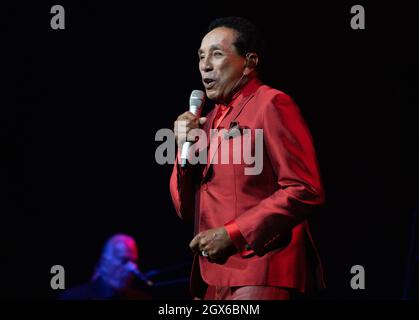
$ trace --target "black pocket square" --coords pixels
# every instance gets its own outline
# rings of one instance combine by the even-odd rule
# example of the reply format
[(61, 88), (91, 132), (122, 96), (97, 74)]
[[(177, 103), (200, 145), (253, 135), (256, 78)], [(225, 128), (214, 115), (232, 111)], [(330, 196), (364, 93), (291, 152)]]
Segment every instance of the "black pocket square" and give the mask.
[(228, 131), (224, 134), (224, 138), (227, 139), (234, 138), (238, 136), (242, 135), (244, 127), (241, 127), (239, 123), (237, 122), (231, 122)]

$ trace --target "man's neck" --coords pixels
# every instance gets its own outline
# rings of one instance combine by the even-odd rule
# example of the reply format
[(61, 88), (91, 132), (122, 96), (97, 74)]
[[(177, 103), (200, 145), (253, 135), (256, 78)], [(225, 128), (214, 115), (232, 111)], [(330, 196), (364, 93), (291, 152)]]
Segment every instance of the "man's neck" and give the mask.
[(236, 83), (233, 87), (230, 94), (229, 93), (228, 98), (223, 101), (217, 102), (217, 104), (228, 106), (233, 101), (237, 98), (241, 91), (250, 80), (251, 78), (247, 76), (246, 77), (242, 76)]

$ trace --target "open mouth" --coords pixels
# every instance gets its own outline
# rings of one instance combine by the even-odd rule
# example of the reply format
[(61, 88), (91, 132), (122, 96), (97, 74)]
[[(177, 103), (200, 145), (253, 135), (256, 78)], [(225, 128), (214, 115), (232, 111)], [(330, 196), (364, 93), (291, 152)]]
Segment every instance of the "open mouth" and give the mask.
[(206, 89), (210, 89), (215, 85), (216, 81), (214, 79), (208, 78), (204, 78), (203, 81), (203, 83)]

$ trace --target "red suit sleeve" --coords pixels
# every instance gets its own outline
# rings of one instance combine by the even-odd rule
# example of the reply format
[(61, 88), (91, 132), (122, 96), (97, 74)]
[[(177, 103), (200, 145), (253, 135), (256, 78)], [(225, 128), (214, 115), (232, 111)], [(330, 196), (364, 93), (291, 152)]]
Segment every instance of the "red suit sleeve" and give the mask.
[(194, 217), (195, 205), (195, 191), (196, 193), (195, 184), (195, 166), (188, 166), (182, 169), (178, 163), (178, 159), (180, 158), (180, 152), (178, 152), (174, 166), (172, 172), (170, 180), (170, 191), (174, 205), (176, 211), (179, 217), (185, 220), (189, 221), (193, 221)]

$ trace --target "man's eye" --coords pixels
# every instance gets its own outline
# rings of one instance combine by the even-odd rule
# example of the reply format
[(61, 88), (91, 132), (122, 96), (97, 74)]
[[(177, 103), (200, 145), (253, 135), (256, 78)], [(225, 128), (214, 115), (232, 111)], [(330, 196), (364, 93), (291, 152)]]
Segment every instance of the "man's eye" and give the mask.
[(215, 51), (214, 53), (215, 54), (213, 55), (218, 57), (224, 55), (219, 51)]
[(199, 60), (200, 60), (204, 59), (204, 56), (199, 56)]

